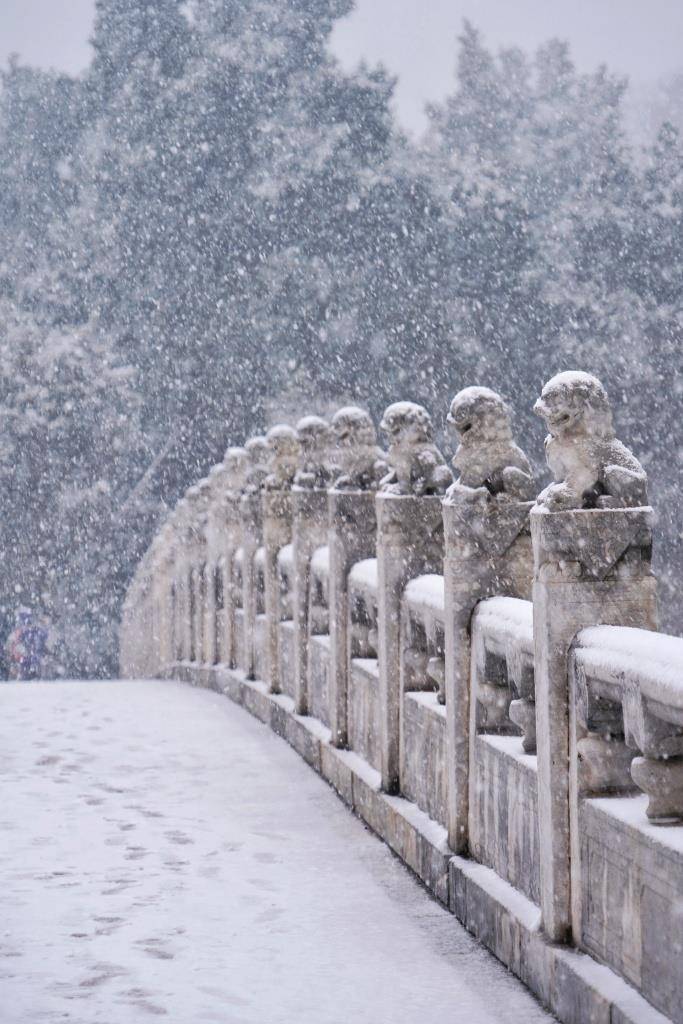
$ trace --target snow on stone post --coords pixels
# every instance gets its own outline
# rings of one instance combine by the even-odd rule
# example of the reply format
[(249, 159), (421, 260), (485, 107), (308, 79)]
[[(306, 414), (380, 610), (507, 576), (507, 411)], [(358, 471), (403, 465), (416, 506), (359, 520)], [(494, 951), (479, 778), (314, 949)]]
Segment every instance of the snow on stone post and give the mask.
[[(248, 679), (256, 678), (256, 657), (255, 642), (257, 607), (255, 556), (262, 543), (263, 535), (263, 511), (262, 492), (267, 472), (267, 464), (270, 456), (266, 437), (254, 436), (246, 443), (247, 461), (246, 480), (243, 494), (240, 500), (242, 563), (242, 600), (244, 629), (241, 667)], [(233, 655), (237, 661), (237, 643), (233, 644)]]
[(271, 692), (280, 693), (279, 625), (281, 620), (280, 580), (278, 570), (278, 553), (292, 538), (292, 486), (298, 466), (298, 454), (299, 448), (296, 432), (289, 426), (279, 425), (272, 428), (266, 436), (270, 457), (269, 473), (265, 480), (262, 498), (263, 506), (263, 537), (265, 552), (265, 592), (266, 626), (265, 650), (266, 681)]
[[(478, 601), (498, 594), (526, 598), (530, 596), (532, 573), (532, 556), (529, 532), (529, 514), (535, 489), (529, 461), (513, 439), (509, 409), (499, 395), (487, 388), (471, 387), (460, 391), (453, 399), (447, 421), (459, 442), (453, 462), (457, 477), (444, 498), (442, 507), (445, 541), (444, 575), (445, 591), (445, 679), (447, 731), (448, 825), (450, 847), (457, 853), (467, 852), (468, 836), (470, 755), (471, 732), (477, 729), (477, 694), (470, 694), (471, 678), (470, 620)], [(505, 700), (505, 707), (489, 709), (496, 718), (508, 717), (508, 690), (502, 691), (497, 700)]]
[(411, 402), (397, 402), (386, 410), (380, 426), (389, 438), (389, 472), (382, 481), (376, 499), (378, 579), (378, 654), (380, 685), (380, 747), (382, 786), (387, 793), (397, 792), (399, 785), (400, 694), (400, 614), (403, 591), (410, 579), (418, 575), (443, 571), (443, 524), (441, 512), (441, 498), (452, 480), (452, 476), (433, 440), (433, 429), (430, 417), (424, 408)]
[(323, 545), (326, 539), (328, 514), (327, 503), (327, 491), (332, 475), (330, 460), (330, 426), (323, 418), (308, 415), (298, 422), (296, 431), (299, 448), (299, 468), (295, 477), (292, 497), (294, 581), (293, 596), (295, 708), (297, 714), (308, 714), (309, 707), (308, 684), (308, 621), (311, 560), (315, 549)]
[(375, 427), (368, 413), (359, 408), (350, 406), (338, 410), (331, 422), (335, 454), (334, 459), (339, 465), (340, 473), (328, 495), (329, 594), (328, 598), (330, 647), (329, 684), (329, 713), (332, 744), (345, 748), (348, 741), (348, 618), (348, 577), (353, 564), (375, 555), (377, 535), (375, 497), (378, 484), (386, 469), (385, 456), (378, 446)]
[(609, 400), (600, 382), (589, 374), (566, 371), (549, 380), (534, 408), (547, 424), (546, 457), (555, 481), (541, 493), (531, 515), (534, 562), (534, 646), (537, 730), (541, 905), (544, 930), (552, 941), (567, 941), (572, 931), (572, 891), (580, 906), (578, 823), (578, 768), (575, 694), (570, 693), (569, 655), (576, 633), (589, 625), (605, 624), (656, 628), (656, 583), (651, 571), (652, 511), (647, 505), (647, 477), (637, 460), (615, 437)]

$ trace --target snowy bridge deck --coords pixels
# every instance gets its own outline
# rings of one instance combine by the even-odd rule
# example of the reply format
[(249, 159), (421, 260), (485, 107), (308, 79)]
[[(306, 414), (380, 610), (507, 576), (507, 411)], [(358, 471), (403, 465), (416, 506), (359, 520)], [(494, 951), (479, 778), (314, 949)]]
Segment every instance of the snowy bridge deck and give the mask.
[(0, 727), (4, 789), (0, 825), (6, 839), (1, 848), (0, 1018), (4, 1024), (67, 1021), (79, 1024), (131, 1024), (163, 1016), (180, 1023), (365, 1022), (526, 1022), (549, 1020), (527, 991), (418, 886), (409, 873), (282, 741), (232, 703), (214, 694), (167, 682), (4, 684)]

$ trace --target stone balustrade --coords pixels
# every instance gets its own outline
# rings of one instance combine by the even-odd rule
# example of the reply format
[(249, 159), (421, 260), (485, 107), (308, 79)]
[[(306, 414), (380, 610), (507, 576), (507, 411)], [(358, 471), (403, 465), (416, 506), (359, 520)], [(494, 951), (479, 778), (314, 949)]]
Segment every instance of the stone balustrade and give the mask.
[(247, 443), (182, 500), (139, 565), (121, 613), (121, 665), (124, 676), (161, 676), (209, 686), (237, 701), (288, 740), (459, 918), (565, 1022), (683, 1022), (683, 977), (678, 967), (683, 935), (683, 640), (656, 633), (656, 582), (651, 570), (652, 522), (642, 467), (614, 436), (607, 397), (594, 377), (561, 373), (547, 384), (535, 408), (548, 424), (547, 457), (555, 481), (538, 496), (527, 459), (512, 439), (510, 410), (486, 388), (467, 388), (454, 398), (447, 421), (458, 441), (452, 475), (435, 443), (429, 414), (411, 402), (391, 405), (382, 421), (389, 452), (381, 452), (368, 414), (353, 408), (341, 409), (329, 426), (315, 416)]

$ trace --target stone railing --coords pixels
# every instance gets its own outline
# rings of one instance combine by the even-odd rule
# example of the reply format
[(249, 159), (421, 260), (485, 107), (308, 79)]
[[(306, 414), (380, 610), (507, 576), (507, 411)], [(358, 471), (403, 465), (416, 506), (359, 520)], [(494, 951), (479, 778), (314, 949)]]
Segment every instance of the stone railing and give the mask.
[[(388, 457), (378, 451), (367, 415), (351, 408), (339, 413), (328, 436), (321, 421), (308, 417), (297, 469), (290, 428), (271, 430), (269, 476), (243, 493), (220, 472), (189, 491), (144, 557), (128, 592), (121, 623), (121, 663), (124, 676), (181, 679), (225, 693), (285, 737), (460, 919), (565, 1022), (683, 1022), (683, 979), (678, 956), (683, 945), (683, 640), (656, 633), (655, 581), (651, 571), (652, 513), (646, 504), (643, 470), (610, 432), (609, 408), (599, 383), (583, 374), (567, 374), (548, 383), (538, 406), (549, 423), (548, 458), (557, 480), (532, 502), (529, 464), (511, 440), (506, 406), (487, 389), (467, 389), (454, 399), (449, 420), (459, 437), (454, 483), (432, 441), (427, 414), (409, 402), (390, 407), (383, 421), (390, 441)], [(572, 459), (557, 457), (567, 428)], [(232, 538), (223, 544), (221, 521)]]

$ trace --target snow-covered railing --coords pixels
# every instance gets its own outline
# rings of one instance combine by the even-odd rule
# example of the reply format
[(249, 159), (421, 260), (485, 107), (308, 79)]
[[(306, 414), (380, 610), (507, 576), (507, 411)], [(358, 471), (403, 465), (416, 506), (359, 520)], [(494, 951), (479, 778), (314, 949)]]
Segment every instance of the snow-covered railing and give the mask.
[[(445, 901), (474, 900), (464, 916), (514, 969), (523, 970), (501, 938), (510, 933), (513, 948), (536, 949), (539, 913), (546, 940), (539, 963), (569, 942), (607, 965), (671, 1019), (683, 1024), (683, 984), (675, 962), (662, 962), (646, 907), (656, 906), (660, 934), (676, 934), (683, 872), (683, 640), (656, 633), (655, 581), (651, 570), (652, 524), (642, 468), (611, 435), (609, 408), (599, 383), (583, 374), (567, 374), (550, 381), (536, 407), (549, 425), (548, 453), (559, 477), (535, 501), (530, 466), (511, 438), (509, 409), (485, 388), (466, 389), (454, 398), (448, 420), (458, 436), (455, 481), (434, 443), (428, 414), (412, 402), (392, 405), (383, 420), (391, 451), (380, 453), (366, 413), (344, 409), (331, 462), (324, 424), (309, 421), (296, 459), (294, 430), (278, 428), (252, 449), (270, 452), (269, 472), (253, 472), (243, 497), (232, 479), (232, 516), (233, 585), (222, 596), (202, 582), (204, 568), (222, 564), (221, 473), (190, 491), (139, 566), (124, 606), (121, 630), (122, 670), (129, 675), (165, 674), (205, 682), (232, 694), (289, 739)], [(240, 612), (240, 659), (210, 643), (233, 613)], [(487, 876), (500, 917), (478, 906)], [(552, 1006), (563, 1020), (581, 1021), (559, 999)], [(567, 975), (565, 960), (550, 985)], [(637, 1022), (619, 1009), (611, 1018)], [(538, 964), (526, 979), (536, 984)], [(337, 480), (329, 467), (342, 463)]]
[(502, 596), (485, 600), (478, 605), (472, 620), (473, 673), (472, 682), (472, 699), (476, 704), (476, 724), (485, 732), (516, 732), (516, 725), (523, 730), (523, 750), (529, 754), (536, 751), (533, 622), (533, 604), (528, 601)]
[[(683, 639), (634, 628), (611, 626), (594, 626), (578, 633), (573, 654), (573, 681), (578, 721), (587, 734), (579, 739), (587, 787), (596, 792), (628, 787), (631, 780), (649, 796), (648, 815), (653, 820), (677, 820), (683, 817)], [(630, 776), (624, 772), (630, 767)]]
[(403, 675), (403, 691), (437, 690), (441, 703), (445, 702), (445, 600), (443, 575), (427, 574), (410, 581), (404, 591), (402, 605), (402, 652), (401, 663)]

